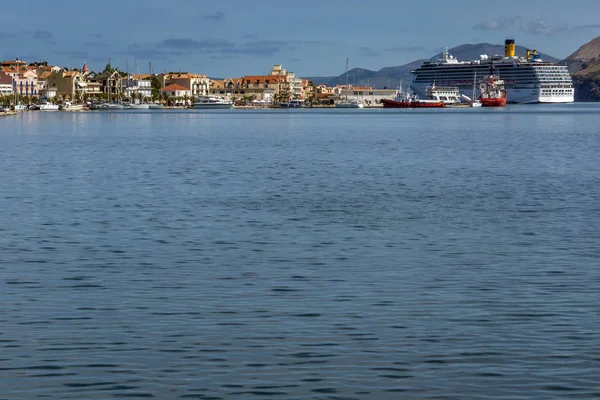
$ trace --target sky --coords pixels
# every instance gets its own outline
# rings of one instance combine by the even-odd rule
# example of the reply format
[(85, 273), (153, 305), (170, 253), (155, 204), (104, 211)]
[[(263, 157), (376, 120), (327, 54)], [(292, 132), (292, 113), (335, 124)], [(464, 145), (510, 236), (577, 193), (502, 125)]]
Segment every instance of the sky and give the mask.
[(559, 58), (567, 57), (585, 43), (600, 35), (600, 1), (596, 0), (519, 0), (485, 1), (479, 0), (429, 1), (379, 0), (312, 0), (280, 2), (260, 0), (224, 0), (216, 1), (188, 0), (124, 0), (82, 1), (62, 0), (58, 3), (36, 0), (3, 3), (0, 30), (0, 58), (50, 62), (52, 66), (81, 67), (85, 61), (91, 70), (103, 70), (109, 59), (114, 67), (147, 74), (151, 63), (153, 72), (182, 71), (205, 74), (211, 77), (232, 77), (267, 74), (275, 63), (300, 76), (335, 76), (344, 73), (347, 56), (350, 68), (358, 67), (376, 70), (385, 67), (401, 65), (419, 59), (431, 57), (443, 48), (484, 42), (502, 45), (507, 38), (515, 39), (516, 43)]

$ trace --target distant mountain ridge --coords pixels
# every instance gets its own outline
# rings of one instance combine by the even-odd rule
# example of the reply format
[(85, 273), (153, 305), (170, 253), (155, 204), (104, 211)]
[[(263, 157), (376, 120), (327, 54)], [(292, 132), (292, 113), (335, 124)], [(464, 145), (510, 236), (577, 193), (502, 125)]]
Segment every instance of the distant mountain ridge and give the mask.
[[(426, 59), (421, 59), (402, 65), (389, 67), (385, 67), (377, 71), (360, 68), (355, 68), (348, 71), (348, 83), (357, 86), (372, 86), (376, 88), (397, 88), (403, 81), (403, 87), (408, 87), (413, 79), (413, 75), (410, 71), (419, 67)], [(460, 61), (467, 61), (479, 59), (480, 55), (485, 54), (489, 56), (498, 55), (504, 55), (504, 45), (495, 45), (487, 43), (480, 43), (476, 44), (465, 44), (454, 47), (448, 50), (451, 55)], [(344, 73), (336, 77), (306, 77), (316, 84), (326, 84), (330, 86), (342, 85), (346, 83), (346, 74)], [(559, 62), (560, 60), (545, 53), (537, 52), (543, 60), (555, 63)], [(528, 48), (521, 46), (516, 46), (516, 54), (524, 56)], [(441, 52), (428, 59), (433, 60), (439, 59), (442, 55)]]

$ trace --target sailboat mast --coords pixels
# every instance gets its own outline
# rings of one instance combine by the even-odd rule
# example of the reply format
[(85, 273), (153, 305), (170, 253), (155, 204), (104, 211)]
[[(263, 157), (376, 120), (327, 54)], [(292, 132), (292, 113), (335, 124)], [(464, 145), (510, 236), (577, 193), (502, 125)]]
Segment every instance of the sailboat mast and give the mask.
[(345, 96), (347, 101), (348, 85), (348, 56), (346, 59), (346, 80), (345, 84), (346, 96)]

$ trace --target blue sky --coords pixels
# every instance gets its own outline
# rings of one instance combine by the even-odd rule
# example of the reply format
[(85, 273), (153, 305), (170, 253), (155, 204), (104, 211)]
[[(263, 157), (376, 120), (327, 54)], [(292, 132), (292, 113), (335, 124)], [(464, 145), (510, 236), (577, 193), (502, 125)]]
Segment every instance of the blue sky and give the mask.
[(347, 56), (351, 66), (373, 69), (404, 64), (417, 59), (430, 57), (444, 47), (483, 42), (502, 44), (506, 38), (514, 38), (518, 44), (561, 58), (568, 56), (582, 45), (600, 34), (600, 0), (579, 0), (572, 2), (561, 0), (505, 0), (492, 2), (479, 0), (429, 1), (375, 0), (308, 0), (282, 3), (260, 0), (241, 1), (155, 0), (104, 0), (100, 2), (62, 0), (58, 3), (37, 0), (3, 3), (0, 31), (0, 56), (4, 59), (46, 60), (51, 64), (81, 66), (85, 61), (93, 69), (102, 69), (110, 57), (113, 64), (124, 69), (126, 60), (132, 70), (136, 62), (141, 72), (148, 72), (150, 61), (155, 72), (180, 70), (206, 74), (215, 77), (231, 77), (254, 74), (266, 74), (276, 62), (300, 76), (329, 76), (343, 73)]

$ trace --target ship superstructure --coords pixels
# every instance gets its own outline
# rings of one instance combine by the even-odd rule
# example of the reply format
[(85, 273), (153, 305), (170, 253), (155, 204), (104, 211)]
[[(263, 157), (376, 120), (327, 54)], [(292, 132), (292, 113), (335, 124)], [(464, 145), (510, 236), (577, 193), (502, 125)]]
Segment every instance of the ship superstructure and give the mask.
[(504, 82), (504, 87), (507, 93), (507, 103), (568, 103), (574, 101), (574, 92), (573, 83), (566, 66), (555, 65), (550, 62), (543, 61), (535, 50), (527, 50), (525, 57), (515, 55), (515, 41), (509, 38), (505, 43), (505, 57), (481, 55), (479, 60), (469, 61), (459, 61), (445, 50), (441, 58), (435, 61), (426, 61), (417, 69), (412, 71), (415, 75), (411, 88), (418, 96), (425, 96), (427, 88), (434, 84), (448, 86), (458, 86), (462, 94), (471, 95), (474, 80), (476, 76), (483, 76), (487, 74), (493, 64), (494, 71)]

